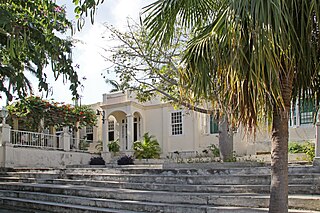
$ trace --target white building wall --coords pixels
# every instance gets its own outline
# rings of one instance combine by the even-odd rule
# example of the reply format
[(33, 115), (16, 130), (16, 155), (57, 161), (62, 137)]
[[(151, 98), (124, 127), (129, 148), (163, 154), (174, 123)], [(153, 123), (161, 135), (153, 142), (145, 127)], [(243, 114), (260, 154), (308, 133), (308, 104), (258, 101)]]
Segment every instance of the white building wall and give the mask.
[(165, 125), (162, 125), (166, 122), (164, 122), (163, 113), (163, 108), (159, 107), (161, 108), (150, 108), (146, 110), (145, 111), (143, 118), (144, 124), (144, 130), (142, 134), (147, 133), (148, 131), (149, 135), (154, 135), (155, 137), (158, 141), (161, 147), (162, 152), (166, 152), (167, 148), (167, 141), (163, 134), (164, 133), (164, 129), (163, 129)]
[[(139, 103), (135, 98), (134, 94), (126, 92), (127, 93), (104, 94), (103, 104), (100, 107), (107, 112), (106, 115), (114, 114), (117, 118), (117, 122), (120, 123), (121, 121), (120, 117), (133, 114), (137, 112), (141, 115), (142, 121), (142, 129), (141, 135), (147, 132), (150, 134), (155, 136), (161, 147), (163, 155), (177, 151), (182, 152), (197, 152), (202, 153), (202, 151), (208, 148), (208, 146), (213, 144), (218, 146), (219, 140), (219, 134), (210, 134), (210, 115), (200, 113), (191, 111), (183, 111), (183, 135), (172, 135), (171, 130), (171, 112), (177, 111), (167, 103), (164, 103), (158, 98), (145, 103)], [(261, 127), (257, 129), (256, 134), (248, 134), (241, 126), (234, 134), (233, 143), (234, 141), (234, 150), (237, 155), (252, 155), (261, 152), (270, 152), (271, 148), (271, 132), (265, 127)], [(304, 141), (306, 140), (315, 141), (315, 128), (309, 125), (295, 127), (289, 129), (290, 135), (289, 141)]]

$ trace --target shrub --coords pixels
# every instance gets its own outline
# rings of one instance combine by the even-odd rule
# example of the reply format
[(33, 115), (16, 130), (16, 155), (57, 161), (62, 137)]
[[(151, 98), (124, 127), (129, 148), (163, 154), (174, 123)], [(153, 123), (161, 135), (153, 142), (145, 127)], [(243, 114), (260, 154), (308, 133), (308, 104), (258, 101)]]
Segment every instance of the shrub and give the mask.
[(304, 153), (304, 150), (303, 145), (296, 142), (291, 142), (290, 144), (289, 142), (288, 148), (288, 152), (291, 153)]
[(160, 156), (161, 149), (159, 144), (153, 135), (149, 135), (149, 133), (145, 133), (143, 136), (143, 140), (134, 142), (134, 147), (133, 145), (134, 152), (134, 156), (139, 159), (146, 159), (159, 158)]
[(117, 164), (120, 165), (133, 165), (134, 163), (134, 158), (132, 156), (128, 156), (126, 155), (124, 156), (123, 156), (119, 159), (117, 160)]
[(305, 143), (303, 147), (304, 147), (304, 154), (305, 152), (307, 156), (307, 160), (310, 162), (312, 162), (315, 156), (315, 144), (308, 142), (306, 143)]
[(119, 139), (115, 139), (117, 140), (111, 141), (108, 143), (108, 148), (110, 152), (116, 153), (120, 151)]
[(105, 162), (103, 158), (101, 157), (92, 157), (90, 160), (89, 165), (105, 165)]
[(212, 144), (208, 146), (208, 148), (211, 152), (214, 157), (220, 157), (220, 153), (219, 149), (216, 145)]
[(312, 162), (315, 156), (315, 144), (308, 142), (301, 144), (302, 143), (293, 142), (291, 143), (289, 143), (289, 145), (288, 149), (289, 153), (305, 153), (307, 156), (307, 160), (310, 162)]

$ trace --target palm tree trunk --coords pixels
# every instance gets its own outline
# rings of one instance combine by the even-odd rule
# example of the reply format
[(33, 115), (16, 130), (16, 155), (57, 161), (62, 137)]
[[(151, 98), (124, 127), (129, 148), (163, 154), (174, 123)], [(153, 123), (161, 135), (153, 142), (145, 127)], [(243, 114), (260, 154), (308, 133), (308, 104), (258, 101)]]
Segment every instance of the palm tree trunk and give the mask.
[(292, 84), (292, 75), (288, 77), (281, 76), (282, 82), (282, 86), (281, 90), (284, 106), (285, 107), (280, 107), (274, 106), (273, 113), (272, 134), (271, 149), (271, 179), (269, 209), (269, 213), (288, 213), (288, 148), (289, 132), (288, 128), (290, 104), (291, 104)]
[(229, 127), (229, 125), (228, 120), (226, 115), (224, 115), (220, 121), (219, 124), (219, 143), (220, 157), (223, 162), (232, 161), (233, 159), (233, 136), (232, 132), (228, 131)]
[(283, 213), (288, 212), (288, 118), (287, 113), (282, 110), (275, 110), (273, 114), (272, 140), (271, 161), (271, 181), (270, 196), (269, 213)]

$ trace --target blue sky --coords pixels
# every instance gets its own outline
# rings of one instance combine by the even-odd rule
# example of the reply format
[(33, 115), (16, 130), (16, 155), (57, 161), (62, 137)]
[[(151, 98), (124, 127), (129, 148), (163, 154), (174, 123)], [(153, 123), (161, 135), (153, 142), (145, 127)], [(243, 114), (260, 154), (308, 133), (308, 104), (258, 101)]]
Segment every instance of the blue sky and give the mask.
[[(74, 64), (79, 64), (78, 74), (84, 87), (79, 90), (82, 104), (90, 104), (102, 101), (102, 94), (106, 93), (111, 89), (104, 81), (100, 73), (107, 73), (103, 70), (110, 66), (101, 56), (101, 54), (107, 56), (101, 47), (109, 47), (117, 44), (108, 41), (109, 33), (102, 24), (105, 23), (110, 24), (119, 29), (126, 30), (127, 18), (129, 17), (137, 20), (142, 7), (147, 5), (153, 2), (153, 0), (105, 0), (103, 4), (98, 7), (97, 13), (93, 26), (88, 18), (86, 21), (85, 27), (80, 32), (76, 32), (73, 38), (79, 40), (76, 44), (76, 46), (73, 51), (73, 58)], [(64, 84), (62, 78), (60, 78), (55, 82), (53, 79), (52, 75), (49, 75), (50, 87), (52, 88), (52, 92), (48, 98), (52, 98), (56, 101), (61, 102), (72, 103), (72, 98), (71, 91), (69, 91), (69, 83)], [(67, 14), (70, 20), (74, 20), (73, 5), (71, 0), (57, 0), (57, 3), (61, 5), (66, 5), (67, 9)], [(37, 81), (31, 77), (29, 78), (33, 80), (34, 91), (36, 95), (42, 95), (41, 93), (37, 93)], [(5, 105), (5, 100), (0, 100), (0, 105)], [(106, 76), (114, 79), (116, 76)], [(48, 74), (52, 74), (51, 73), (48, 69)]]

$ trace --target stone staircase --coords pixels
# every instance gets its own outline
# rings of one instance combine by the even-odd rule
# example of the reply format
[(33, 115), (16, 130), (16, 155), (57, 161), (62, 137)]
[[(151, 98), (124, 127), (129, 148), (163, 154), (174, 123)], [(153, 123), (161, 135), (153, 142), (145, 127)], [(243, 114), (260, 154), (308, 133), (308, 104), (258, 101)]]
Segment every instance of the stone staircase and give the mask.
[[(270, 170), (266, 167), (258, 167), (202, 168), (198, 166), (194, 168), (164, 168), (160, 165), (154, 166), (148, 165), (144, 166), (125, 166), (117, 168), (69, 168), (60, 170), (52, 169), (21, 169), (1, 170), (0, 175), (0, 209), (11, 209), (16, 212), (102, 212), (125, 213), (142, 212), (189, 213), (242, 212), (246, 213), (255, 212), (268, 212), (270, 177)], [(294, 166), (289, 168), (289, 202), (290, 212), (320, 212), (320, 168), (309, 166)]]

